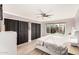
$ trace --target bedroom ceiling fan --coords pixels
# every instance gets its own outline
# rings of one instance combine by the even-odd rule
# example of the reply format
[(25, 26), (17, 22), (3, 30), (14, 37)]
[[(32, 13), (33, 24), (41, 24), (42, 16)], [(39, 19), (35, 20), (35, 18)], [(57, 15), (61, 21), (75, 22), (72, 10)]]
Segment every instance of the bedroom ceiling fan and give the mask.
[(51, 12), (47, 12), (45, 11), (40, 9), (39, 11), (40, 13), (36, 16), (38, 16), (43, 19), (46, 18), (48, 18), (54, 15), (49, 13)]

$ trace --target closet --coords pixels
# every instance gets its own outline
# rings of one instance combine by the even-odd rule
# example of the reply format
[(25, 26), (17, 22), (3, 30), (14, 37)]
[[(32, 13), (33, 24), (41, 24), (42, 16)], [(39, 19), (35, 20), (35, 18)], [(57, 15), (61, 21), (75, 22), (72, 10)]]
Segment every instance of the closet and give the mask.
[(15, 20), (9, 19), (5, 19), (5, 31), (16, 31), (17, 33), (17, 44), (21, 44), (27, 42), (28, 42), (28, 22), (26, 22)]
[(39, 38), (41, 34), (41, 25), (36, 23), (31, 23), (31, 39), (33, 40)]
[(2, 13), (2, 4), (0, 4), (0, 20), (2, 20), (3, 16), (2, 15), (3, 11)]
[[(5, 31), (16, 31), (17, 33), (17, 44), (21, 44), (27, 42), (28, 42), (28, 22), (21, 21), (9, 19), (4, 19), (5, 25)], [(41, 25), (36, 23), (31, 23), (31, 40), (33, 40), (39, 38), (41, 34)]]
[(18, 41), (18, 45), (19, 44), (23, 43), (28, 42), (28, 23), (26, 22), (19, 21), (18, 28), (19, 26), (18, 31), (19, 29), (18, 35), (19, 37), (17, 43)]

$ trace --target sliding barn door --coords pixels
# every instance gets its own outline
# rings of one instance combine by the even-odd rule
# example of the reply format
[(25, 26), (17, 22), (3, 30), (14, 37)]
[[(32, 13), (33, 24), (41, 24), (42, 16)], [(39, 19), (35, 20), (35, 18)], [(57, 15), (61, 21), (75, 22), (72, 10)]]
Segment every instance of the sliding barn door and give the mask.
[(32, 40), (36, 39), (40, 37), (41, 32), (40, 28), (41, 30), (41, 25), (36, 23), (32, 23), (31, 26), (31, 38)]
[(18, 44), (19, 44), (23, 43), (28, 42), (28, 23), (26, 22), (19, 21), (19, 37)]

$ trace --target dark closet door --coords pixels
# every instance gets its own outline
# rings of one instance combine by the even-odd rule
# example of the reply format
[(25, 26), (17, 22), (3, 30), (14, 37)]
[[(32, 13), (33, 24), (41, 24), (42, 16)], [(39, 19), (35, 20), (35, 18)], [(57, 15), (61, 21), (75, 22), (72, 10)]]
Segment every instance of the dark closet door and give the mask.
[(38, 39), (41, 35), (41, 25), (39, 24), (35, 25), (38, 27), (36, 29), (37, 33), (36, 31), (36, 36)]
[(17, 32), (17, 42), (18, 44), (19, 37), (18, 30), (19, 30), (18, 27), (19, 29), (18, 24), (19, 21), (10, 19), (4, 19), (5, 21), (5, 31), (13, 31)]
[(26, 22), (24, 22), (24, 38), (25, 40), (23, 41), (28, 42), (28, 23)]
[(36, 28), (35, 30), (36, 26), (35, 23), (32, 23), (31, 26), (31, 38), (33, 41), (36, 37), (35, 38), (36, 32)]
[(18, 26), (17, 25), (18, 21), (9, 19), (5, 19), (5, 31), (16, 31), (17, 33), (18, 29), (17, 31)]
[(3, 18), (3, 13), (2, 8), (2, 4), (0, 4), (0, 20), (4, 19)]
[(5, 31), (16, 31), (17, 33), (17, 44), (21, 44), (28, 41), (28, 23), (26, 22), (18, 21), (9, 19), (5, 19)]
[(28, 42), (28, 23), (26, 22), (19, 21), (19, 37), (18, 44), (19, 44), (23, 43)]
[(33, 40), (39, 38), (41, 33), (39, 32), (41, 31), (40, 28), (41, 30), (40, 24), (32, 23), (31, 26), (31, 39)]

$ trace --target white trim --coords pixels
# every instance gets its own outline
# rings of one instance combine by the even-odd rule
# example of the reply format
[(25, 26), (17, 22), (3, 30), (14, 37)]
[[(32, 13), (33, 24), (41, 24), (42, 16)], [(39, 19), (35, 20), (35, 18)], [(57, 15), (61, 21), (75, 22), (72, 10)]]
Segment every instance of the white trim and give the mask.
[(20, 15), (16, 15), (16, 14), (4, 11), (3, 12), (3, 17), (6, 18), (17, 20), (22, 21), (30, 22), (37, 23), (42, 23), (38, 21), (37, 21), (27, 17), (27, 18)]
[[(39, 24), (42, 24), (40, 22), (37, 21), (34, 21), (34, 20), (30, 20), (31, 19), (24, 18), (17, 15), (11, 13), (8, 13), (8, 12), (3, 13), (3, 17), (5, 17), (3, 18), (4, 19), (4, 18), (13, 19), (13, 20), (25, 21), (25, 22), (28, 22), (28, 27), (30, 28), (28, 29), (28, 42), (31, 42), (31, 23), (39, 23)], [(3, 28), (2, 29), (5, 30), (5, 28), (4, 27), (5, 25), (3, 24), (3, 26), (2, 26)], [(3, 21), (4, 22), (4, 21)], [(4, 29), (3, 28), (4, 28)]]

